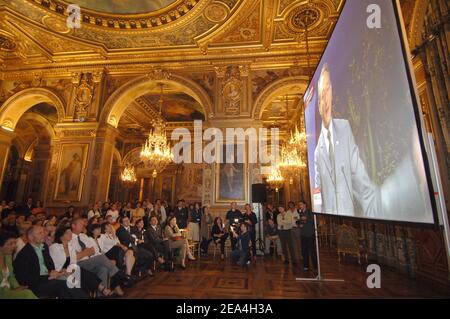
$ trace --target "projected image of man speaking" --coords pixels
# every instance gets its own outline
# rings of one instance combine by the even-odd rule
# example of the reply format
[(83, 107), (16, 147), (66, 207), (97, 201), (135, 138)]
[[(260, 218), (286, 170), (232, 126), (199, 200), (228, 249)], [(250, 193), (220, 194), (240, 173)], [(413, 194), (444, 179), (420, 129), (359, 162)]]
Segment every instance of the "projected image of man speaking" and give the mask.
[(315, 181), (316, 188), (320, 188), (323, 212), (336, 214), (355, 216), (354, 200), (361, 206), (364, 216), (375, 216), (380, 211), (381, 203), (379, 190), (371, 181), (366, 171), (364, 164), (359, 155), (358, 147), (355, 143), (350, 124), (346, 119), (333, 119), (332, 115), (333, 103), (333, 90), (329, 68), (327, 62), (322, 66), (318, 83), (318, 97), (319, 111), (322, 121), (322, 126), (317, 146), (314, 153)]
[(377, 1), (383, 13), (381, 20), (383, 28), (373, 29), (367, 27), (366, 10), (373, 0), (347, 1), (304, 96), (308, 165), (313, 211), (317, 213), (404, 222), (430, 223), (434, 221), (429, 184), (424, 163), (424, 149), (421, 144), (413, 92), (408, 80), (407, 57), (404, 56), (392, 1)]

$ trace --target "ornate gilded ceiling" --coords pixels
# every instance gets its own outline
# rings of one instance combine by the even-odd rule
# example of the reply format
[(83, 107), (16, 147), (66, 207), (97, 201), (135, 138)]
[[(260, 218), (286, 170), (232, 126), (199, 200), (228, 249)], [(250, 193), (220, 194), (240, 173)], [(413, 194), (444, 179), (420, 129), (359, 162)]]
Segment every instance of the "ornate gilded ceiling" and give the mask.
[[(58, 0), (0, 0), (0, 45), (2, 49), (0, 57), (4, 62), (3, 68), (14, 69), (18, 68), (23, 69), (25, 65), (54, 66), (67, 63), (76, 64), (94, 63), (111, 64), (115, 62), (155, 62), (188, 63), (200, 60), (209, 65), (213, 61), (228, 59), (236, 59), (254, 61), (267, 61), (274, 57), (279, 61), (283, 59), (290, 64), (295, 55), (301, 64), (305, 64), (304, 59), (299, 59), (299, 54), (305, 54), (305, 37), (304, 26), (308, 26), (311, 46), (312, 58), (317, 60), (326, 43), (334, 23), (343, 4), (343, 0), (311, 0), (309, 6), (305, 0), (190, 0), (138, 1), (139, 5), (114, 6), (124, 1), (97, 1), (77, 0), (69, 1), (81, 5), (81, 28), (69, 29), (66, 24), (68, 1)], [(131, 7), (139, 13), (135, 14), (118, 14)], [(106, 3), (112, 3), (109, 7)]]
[(176, 0), (142, 0), (138, 1), (134, 0), (98, 0), (94, 1), (90, 0), (68, 0), (70, 1), (63, 1), (67, 3), (77, 4), (82, 8), (104, 13), (115, 14), (133, 14), (146, 13), (160, 10), (165, 9), (172, 6), (175, 2), (181, 2)]
[[(53, 0), (0, 0), (0, 81), (0, 104), (16, 93), (27, 88), (47, 87), (54, 91), (67, 103), (73, 100), (72, 91), (81, 91), (80, 74), (89, 74), (92, 96), (104, 85), (104, 95), (96, 102), (102, 107), (109, 97), (123, 85), (157, 70), (167, 70), (184, 87), (196, 86), (197, 100), (175, 95), (187, 92), (173, 91), (173, 111), (165, 115), (172, 123), (201, 117), (224, 118), (231, 116), (260, 119), (266, 124), (280, 123), (295, 115), (300, 106), (296, 101), (302, 93), (310, 75), (324, 48), (344, 1), (338, 0), (173, 0), (161, 1), (133, 1), (134, 13), (122, 11), (132, 6), (115, 6), (126, 2), (121, 1)], [(68, 3), (81, 4), (81, 29), (69, 29), (66, 24)], [(104, 121), (116, 120), (114, 127), (121, 120), (125, 127), (144, 126), (128, 109), (123, 118), (112, 116)], [(130, 99), (138, 107), (152, 106), (155, 92), (141, 92), (138, 98)], [(410, 0), (402, 0), (408, 25), (415, 7)], [(309, 70), (306, 52), (306, 27), (308, 31), (311, 55)], [(92, 110), (92, 119), (99, 118), (101, 110)], [(289, 102), (287, 110), (283, 103), (287, 93)], [(235, 92), (239, 92), (239, 101), (232, 99)], [(201, 113), (199, 105), (209, 110)], [(65, 111), (71, 114), (75, 112), (71, 109)]]

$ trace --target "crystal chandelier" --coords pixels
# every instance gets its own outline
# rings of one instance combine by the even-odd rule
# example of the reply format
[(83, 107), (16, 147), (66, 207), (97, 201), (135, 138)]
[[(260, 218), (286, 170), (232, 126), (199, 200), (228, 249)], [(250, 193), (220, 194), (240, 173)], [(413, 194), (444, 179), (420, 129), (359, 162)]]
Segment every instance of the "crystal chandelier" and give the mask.
[(289, 183), (293, 185), (293, 179), (299, 175), (302, 169), (306, 167), (306, 164), (302, 156), (302, 149), (299, 149), (295, 144), (287, 143), (281, 149), (280, 161), (278, 166), (283, 176), (289, 177)]
[(295, 130), (293, 133), (291, 130), (291, 137), (288, 143), (302, 150), (306, 150), (307, 137), (305, 131), (299, 132), (297, 126), (295, 126)]
[(272, 166), (271, 168), (271, 172), (267, 178), (266, 181), (269, 186), (274, 189), (278, 194), (279, 189), (283, 187), (284, 183), (284, 179), (282, 175), (281, 174), (279, 167), (275, 166)]
[(170, 144), (167, 140), (165, 132), (165, 127), (166, 125), (161, 113), (163, 102), (163, 85), (160, 83), (161, 91), (161, 95), (159, 101), (159, 117), (152, 122), (153, 129), (151, 130), (147, 139), (142, 147), (140, 157), (146, 168), (152, 170), (152, 176), (155, 178), (157, 174), (163, 171), (167, 165), (173, 161), (173, 153), (172, 155)]
[[(279, 167), (283, 176), (289, 178), (289, 184), (293, 184), (294, 178), (300, 175), (301, 171), (306, 165), (305, 161), (302, 159), (306, 158), (306, 149), (307, 145), (306, 134), (303, 129), (300, 133), (296, 124), (295, 130), (290, 132), (290, 139), (282, 146), (281, 151), (280, 158)], [(286, 110), (288, 110), (288, 98), (286, 95)], [(304, 127), (303, 125), (300, 126)]]
[(136, 177), (136, 173), (135, 169), (132, 165), (126, 164), (126, 165), (120, 176), (121, 181), (127, 184), (131, 184), (135, 182), (136, 182), (137, 178)]

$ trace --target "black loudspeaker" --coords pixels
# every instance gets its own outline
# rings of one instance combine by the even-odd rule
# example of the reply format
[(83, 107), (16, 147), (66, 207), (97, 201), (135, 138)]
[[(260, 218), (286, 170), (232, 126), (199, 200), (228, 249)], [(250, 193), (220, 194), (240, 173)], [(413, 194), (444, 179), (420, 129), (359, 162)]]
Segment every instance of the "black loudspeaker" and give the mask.
[(266, 186), (265, 184), (252, 184), (252, 202), (255, 203), (266, 203), (267, 199)]

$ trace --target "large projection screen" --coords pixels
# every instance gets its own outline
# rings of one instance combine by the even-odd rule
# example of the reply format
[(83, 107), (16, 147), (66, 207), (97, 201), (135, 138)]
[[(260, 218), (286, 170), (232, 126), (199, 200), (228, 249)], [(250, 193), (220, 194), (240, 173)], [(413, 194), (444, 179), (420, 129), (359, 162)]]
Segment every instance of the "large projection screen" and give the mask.
[[(391, 0), (347, 0), (325, 51), (305, 95), (305, 120), (307, 137), (309, 173), (313, 211), (317, 213), (390, 221), (432, 224), (435, 220), (435, 207), (432, 196), (430, 176), (423, 143), (416, 100), (395, 1)], [(380, 13), (380, 28), (368, 22), (376, 23), (376, 12)], [(373, 12), (374, 4), (378, 6)]]

